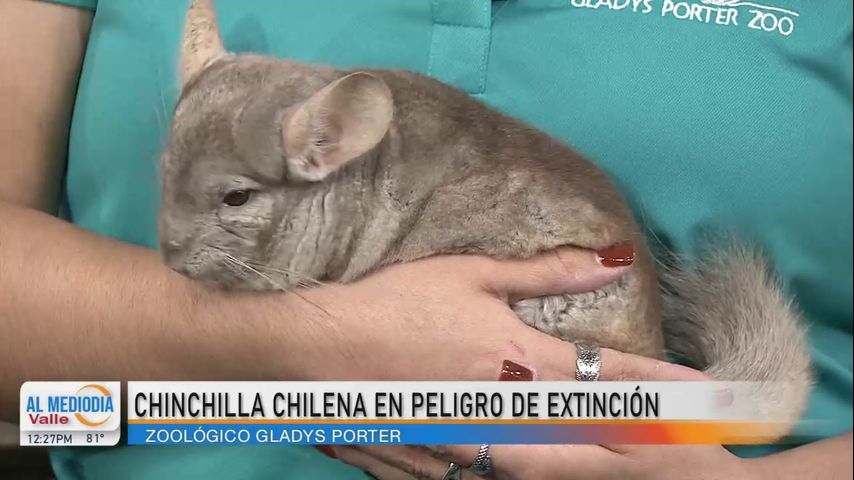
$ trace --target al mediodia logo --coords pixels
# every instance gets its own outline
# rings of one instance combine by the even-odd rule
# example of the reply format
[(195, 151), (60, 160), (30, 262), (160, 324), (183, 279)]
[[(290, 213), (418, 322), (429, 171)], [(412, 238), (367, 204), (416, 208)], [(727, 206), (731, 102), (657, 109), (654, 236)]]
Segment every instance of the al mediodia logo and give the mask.
[(82, 386), (69, 395), (55, 395), (51, 394), (46, 396), (32, 395), (27, 396), (26, 413), (32, 425), (70, 425), (72, 417), (84, 426), (97, 427), (106, 424), (116, 412), (112, 392), (105, 386), (95, 383), (90, 383)]

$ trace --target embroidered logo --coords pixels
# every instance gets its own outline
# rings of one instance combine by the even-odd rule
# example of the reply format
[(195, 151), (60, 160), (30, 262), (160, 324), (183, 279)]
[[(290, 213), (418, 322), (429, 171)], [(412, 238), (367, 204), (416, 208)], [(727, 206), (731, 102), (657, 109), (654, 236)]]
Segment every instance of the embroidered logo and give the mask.
[(578, 8), (594, 9), (623, 10), (641, 14), (655, 13), (663, 17), (672, 18), (676, 20), (745, 28), (788, 36), (794, 32), (796, 19), (801, 15), (792, 10), (741, 0), (576, 0), (569, 0), (572, 6)]

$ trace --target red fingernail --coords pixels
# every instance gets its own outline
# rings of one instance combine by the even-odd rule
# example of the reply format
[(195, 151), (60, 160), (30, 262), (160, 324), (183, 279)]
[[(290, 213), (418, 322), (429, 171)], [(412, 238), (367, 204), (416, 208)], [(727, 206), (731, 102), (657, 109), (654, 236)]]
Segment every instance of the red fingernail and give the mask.
[(635, 250), (633, 246), (630, 242), (615, 245), (597, 252), (599, 261), (603, 266), (610, 267), (630, 266), (635, 260)]
[(337, 459), (338, 458), (335, 453), (334, 449), (331, 446), (327, 445), (315, 445), (315, 448), (322, 453), (328, 457), (333, 459)]
[(512, 361), (508, 360), (504, 360), (502, 366), (501, 375), (500, 373), (499, 381), (533, 381), (533, 372), (528, 368)]

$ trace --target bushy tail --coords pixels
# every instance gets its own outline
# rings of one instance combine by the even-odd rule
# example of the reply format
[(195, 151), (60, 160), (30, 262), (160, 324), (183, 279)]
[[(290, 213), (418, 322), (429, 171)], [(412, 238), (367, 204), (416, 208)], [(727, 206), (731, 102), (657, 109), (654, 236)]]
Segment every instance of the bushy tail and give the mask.
[(665, 343), (669, 351), (719, 380), (761, 382), (749, 400), (757, 413), (780, 420), (780, 426), (772, 435), (779, 436), (786, 434), (797, 420), (806, 404), (812, 382), (810, 362), (805, 330), (792, 303), (786, 300), (762, 256), (753, 250), (734, 243), (684, 270), (674, 269), (662, 275)]

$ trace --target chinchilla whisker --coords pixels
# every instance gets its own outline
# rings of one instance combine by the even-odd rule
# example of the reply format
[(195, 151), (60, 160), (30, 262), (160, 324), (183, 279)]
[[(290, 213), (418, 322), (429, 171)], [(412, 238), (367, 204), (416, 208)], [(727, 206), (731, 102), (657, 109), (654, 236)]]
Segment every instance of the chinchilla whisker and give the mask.
[(278, 268), (256, 263), (247, 262), (247, 264), (266, 272), (277, 273), (297, 279), (299, 285), (304, 287), (319, 286), (323, 286), (324, 283), (309, 276), (286, 268)]
[(236, 265), (243, 267), (256, 274), (268, 281), (268, 282), (279, 290), (289, 292), (323, 312), (324, 314), (329, 315), (328, 311), (319, 305), (306, 298), (294, 290), (287, 290), (268, 276), (257, 270), (245, 262), (242, 261), (230, 254), (225, 254), (226, 260), (231, 262)]
[(226, 254), (225, 258), (234, 264), (244, 268), (256, 274), (260, 277), (268, 281), (272, 285), (278, 289), (283, 291), (286, 289), (277, 282), (267, 275), (261, 272), (244, 262), (229, 254)]

